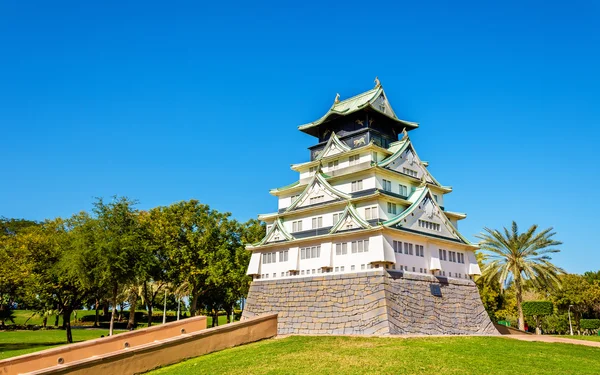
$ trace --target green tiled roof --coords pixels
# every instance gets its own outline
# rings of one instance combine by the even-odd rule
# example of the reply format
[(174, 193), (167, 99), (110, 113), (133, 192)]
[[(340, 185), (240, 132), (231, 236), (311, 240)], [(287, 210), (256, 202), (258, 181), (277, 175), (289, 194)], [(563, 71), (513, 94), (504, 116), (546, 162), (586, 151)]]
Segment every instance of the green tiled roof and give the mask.
[(319, 119), (313, 122), (299, 126), (299, 130), (303, 131), (319, 125), (326, 121), (332, 115), (348, 115), (364, 108), (368, 107), (407, 127), (412, 128), (418, 127), (417, 123), (399, 119), (391, 107), (388, 99), (387, 108), (389, 110), (384, 112), (372, 105), (379, 96), (383, 93), (387, 101), (387, 96), (384, 92), (382, 86), (378, 86), (370, 90), (360, 94), (333, 104), (326, 114)]

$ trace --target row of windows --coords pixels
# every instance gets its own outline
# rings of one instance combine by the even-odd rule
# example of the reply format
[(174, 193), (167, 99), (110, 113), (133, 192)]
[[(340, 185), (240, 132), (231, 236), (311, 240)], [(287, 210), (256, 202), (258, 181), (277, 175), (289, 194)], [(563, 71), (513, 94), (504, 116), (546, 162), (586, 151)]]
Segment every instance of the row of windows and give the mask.
[(359, 180), (355, 181), (352, 181), (351, 184), (351, 192), (355, 192), (359, 191), (363, 189), (363, 180)]
[(441, 228), (440, 224), (431, 222), (429, 221), (422, 220), (418, 220), (418, 223), (419, 227), (420, 227), (431, 230), (439, 231), (442, 229)]
[[(281, 272), (281, 277), (285, 277), (303, 275), (317, 274), (326, 273), (330, 273), (334, 270), (330, 269), (321, 270), (323, 269), (309, 269), (305, 270), (301, 270), (299, 273)], [(454, 277), (457, 278), (472, 279), (472, 277), (466, 274), (458, 273), (454, 272)], [(369, 269), (373, 268), (371, 264), (361, 264), (361, 270)], [(345, 266), (339, 266), (334, 269), (335, 272), (345, 272)], [(408, 266), (404, 265), (400, 265), (399, 269), (406, 272), (410, 272)], [(446, 271), (437, 271), (434, 273), (438, 276), (446, 276)], [(259, 275), (261, 279), (269, 279), (269, 273)], [(428, 273), (428, 268), (419, 268), (419, 273)], [(351, 265), (350, 271), (355, 271), (357, 266)], [(412, 267), (412, 272), (417, 272), (416, 267)], [(272, 273), (272, 278), (276, 278), (277, 273)], [(448, 272), (448, 277), (452, 277), (452, 272)], [(386, 265), (385, 269), (390, 269), (390, 265)], [(395, 265), (391, 265), (391, 269), (396, 269)], [(378, 269), (378, 266), (374, 267)]]
[(358, 164), (360, 159), (360, 155), (354, 155), (349, 157), (349, 164), (350, 166)]
[(264, 264), (274, 263), (277, 261), (276, 256), (277, 255), (276, 252), (272, 252), (270, 253), (263, 253), (262, 262)]
[[(265, 264), (276, 263), (277, 261), (277, 253), (275, 252), (271, 252), (269, 253), (263, 253), (262, 259), (262, 263)], [(287, 262), (288, 260), (288, 256), (289, 252), (288, 250), (284, 250), (279, 252), (279, 262)]]
[(302, 221), (300, 220), (296, 221), (293, 221), (292, 224), (292, 232), (297, 232), (302, 231)]
[(402, 249), (404, 249), (404, 254), (409, 255), (413, 255), (421, 257), (424, 257), (424, 246), (418, 244), (414, 245), (414, 253), (413, 250), (413, 244), (411, 243), (404, 242), (404, 244), (400, 241), (393, 240), (393, 248), (395, 253), (402, 254)]
[(418, 172), (412, 169), (411, 169), (404, 167), (403, 168), (403, 173), (413, 177), (417, 177), (418, 176)]
[(301, 248), (300, 251), (301, 255), (301, 259), (308, 259), (319, 258), (320, 254), (321, 246), (319, 245), (320, 246), (316, 246)]
[(439, 259), (441, 260), (458, 263), (464, 264), (465, 263), (464, 258), (464, 253), (460, 253), (453, 251), (447, 251), (443, 249), (439, 249)]
[[(351, 253), (357, 253), (368, 252), (369, 244), (369, 239), (353, 241), (350, 243)], [(346, 255), (348, 252), (348, 244), (350, 244), (346, 242), (344, 243), (336, 243), (335, 245), (336, 251), (336, 255)]]
[(395, 203), (387, 202), (387, 212), (391, 214), (396, 215), (397, 213), (397, 208)]
[(365, 219), (368, 220), (374, 219), (378, 219), (379, 214), (378, 216), (379, 211), (378, 206), (375, 206), (371, 207), (366, 207), (365, 210)]

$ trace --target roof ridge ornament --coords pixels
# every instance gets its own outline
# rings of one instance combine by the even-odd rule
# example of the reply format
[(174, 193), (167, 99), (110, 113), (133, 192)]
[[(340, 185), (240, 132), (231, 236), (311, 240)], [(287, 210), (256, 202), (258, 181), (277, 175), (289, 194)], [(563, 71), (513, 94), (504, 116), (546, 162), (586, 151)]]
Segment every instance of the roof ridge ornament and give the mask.
[(407, 128), (403, 128), (401, 141), (403, 141), (407, 139), (408, 139), (408, 133), (406, 129)]
[(375, 82), (375, 88), (381, 87), (381, 85), (380, 81), (376, 75), (374, 82)]
[(336, 93), (336, 96), (334, 100), (334, 104), (336, 104), (340, 102), (340, 94), (338, 93)]

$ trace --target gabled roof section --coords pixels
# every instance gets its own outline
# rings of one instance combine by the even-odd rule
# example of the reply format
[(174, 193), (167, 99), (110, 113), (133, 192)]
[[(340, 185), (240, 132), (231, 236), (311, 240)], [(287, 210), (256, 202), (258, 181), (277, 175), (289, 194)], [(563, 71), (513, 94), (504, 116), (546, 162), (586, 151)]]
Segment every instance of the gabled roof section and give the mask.
[[(278, 218), (273, 224), (273, 225), (262, 240), (252, 246), (259, 246), (269, 242), (273, 241), (275, 237), (279, 236), (283, 236), (284, 240), (292, 240), (295, 238), (287, 232), (280, 218)], [(276, 241), (281, 241), (280, 239)]]
[(342, 192), (332, 187), (326, 180), (326, 175), (321, 172), (320, 168), (319, 168), (302, 193), (298, 197), (291, 205), (287, 207), (285, 212), (288, 212), (294, 209), (308, 199), (313, 191), (322, 191), (327, 192), (329, 196), (336, 197), (340, 199), (350, 199), (351, 195)]
[(354, 206), (349, 202), (338, 221), (332, 228), (329, 233), (334, 233), (338, 231), (343, 230), (348, 223), (352, 223), (358, 227), (365, 229), (371, 228), (370, 224), (366, 221), (360, 217)]
[[(427, 182), (437, 186), (442, 187), (442, 185), (433, 177), (419, 157), (406, 131), (405, 130), (403, 138), (400, 141), (396, 142), (390, 147), (395, 150), (393, 154), (377, 164), (380, 167), (395, 170), (393, 167), (398, 159), (406, 156), (406, 160), (400, 162), (402, 165), (405, 161), (412, 166), (417, 163), (418, 169), (422, 170)], [(401, 168), (399, 164), (397, 168)]]
[[(452, 224), (441, 208), (434, 199), (431, 192), (427, 186), (423, 186), (416, 189), (411, 195), (408, 200), (413, 203), (408, 208), (394, 218), (383, 222), (383, 226), (390, 227), (394, 227), (417, 231), (417, 232), (445, 238), (451, 237), (467, 245), (472, 245)], [(421, 220), (440, 225), (440, 231), (430, 231), (423, 228), (418, 228), (418, 221)]]
[[(405, 128), (413, 129), (418, 127), (418, 123), (402, 120), (398, 118), (393, 110), (381, 85), (377, 84), (375, 88), (341, 101), (336, 100), (326, 114), (319, 119), (313, 122), (299, 126), (299, 130), (303, 131), (320, 125), (328, 120), (331, 115), (347, 115), (368, 107), (403, 125)], [(379, 103), (383, 104), (383, 110), (380, 108)]]
[(315, 160), (320, 160), (325, 157), (330, 156), (349, 151), (352, 149), (341, 141), (333, 131), (327, 143), (323, 149)]

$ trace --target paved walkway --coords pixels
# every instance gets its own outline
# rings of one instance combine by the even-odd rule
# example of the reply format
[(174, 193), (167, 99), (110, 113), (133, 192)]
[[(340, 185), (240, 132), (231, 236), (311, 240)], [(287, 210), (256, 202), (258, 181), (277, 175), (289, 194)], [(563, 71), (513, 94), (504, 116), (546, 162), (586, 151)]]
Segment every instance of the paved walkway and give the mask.
[(543, 335), (503, 335), (502, 337), (519, 340), (526, 341), (534, 341), (552, 343), (563, 343), (579, 345), (587, 346), (596, 347), (600, 348), (600, 342), (574, 339), (558, 337)]

